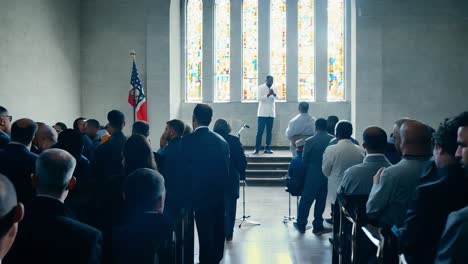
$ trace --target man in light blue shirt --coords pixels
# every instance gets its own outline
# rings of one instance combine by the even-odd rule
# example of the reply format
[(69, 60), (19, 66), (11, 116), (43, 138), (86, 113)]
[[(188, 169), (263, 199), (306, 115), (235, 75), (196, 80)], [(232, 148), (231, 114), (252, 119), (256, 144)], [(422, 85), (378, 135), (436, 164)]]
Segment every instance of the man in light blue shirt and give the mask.
[(315, 134), (315, 123), (316, 119), (308, 113), (309, 108), (309, 104), (306, 102), (300, 102), (298, 108), (299, 114), (289, 121), (288, 127), (285, 133), (287, 137), (291, 142), (290, 147), (293, 157), (293, 158), (297, 156), (295, 142), (301, 139), (305, 139)]

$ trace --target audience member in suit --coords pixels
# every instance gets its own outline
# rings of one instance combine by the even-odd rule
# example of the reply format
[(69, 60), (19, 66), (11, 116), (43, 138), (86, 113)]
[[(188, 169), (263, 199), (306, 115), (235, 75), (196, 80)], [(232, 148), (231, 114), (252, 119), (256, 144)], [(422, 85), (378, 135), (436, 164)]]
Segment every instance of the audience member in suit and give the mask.
[(229, 168), (230, 164), (228, 143), (219, 135), (211, 131), (208, 127), (211, 121), (213, 112), (210, 106), (203, 104), (199, 104), (194, 108), (192, 121), (194, 132), (183, 139), (182, 148), (183, 161), (181, 165), (185, 170), (184, 173), (188, 178), (191, 184), (190, 200), (188, 205), (194, 210), (199, 239), (200, 251), (199, 258), (201, 263), (219, 263), (223, 257), (225, 235), (224, 232), (224, 196), (225, 190), (224, 185), (229, 175)]
[(351, 141), (351, 136), (353, 132), (353, 128), (351, 123), (347, 121), (339, 121), (336, 126), (336, 136), (338, 144), (327, 147), (323, 155), (323, 160), (322, 167), (323, 173), (328, 179), (328, 191), (327, 200), (332, 206), (335, 202), (338, 189), (342, 181), (344, 172), (351, 167), (362, 162), (365, 156), (365, 152), (362, 148)]
[(90, 161), (82, 154), (84, 145), (81, 134), (75, 130), (71, 129), (66, 129), (60, 133), (58, 137), (58, 143), (53, 147), (56, 148), (63, 149), (72, 155), (75, 159), (77, 164), (73, 173), (74, 176), (77, 180), (77, 184), (70, 192), (65, 201), (65, 205), (73, 212), (78, 220), (87, 223), (91, 223), (92, 217), (94, 213), (94, 209), (96, 191), (95, 186), (96, 181), (90, 176)]
[(295, 142), (300, 139), (305, 139), (309, 137), (314, 135), (315, 131), (315, 123), (316, 119), (308, 113), (309, 108), (309, 104), (306, 102), (299, 102), (298, 108), (299, 114), (297, 115), (289, 121), (288, 126), (285, 133), (287, 137), (290, 142), (290, 148), (293, 158), (297, 156)]
[(296, 227), (300, 231), (304, 230), (307, 224), (310, 208), (315, 200), (314, 212), (313, 229), (314, 234), (322, 234), (330, 231), (330, 229), (323, 227), (323, 214), (326, 205), (327, 189), (327, 180), (322, 171), (323, 154), (333, 136), (326, 132), (327, 124), (326, 120), (320, 117), (315, 123), (316, 134), (313, 136), (306, 139), (303, 151), (303, 162), (306, 170), (306, 174), (303, 192), (299, 202)]
[(448, 217), (444, 232), (443, 232), (438, 248), (437, 256), (434, 263), (437, 264), (446, 264), (450, 263), (455, 264), (462, 264), (467, 262), (468, 256), (468, 252), (467, 248), (468, 242), (468, 206), (460, 210), (452, 213)]
[(0, 107), (0, 149), (4, 148), (10, 141), (11, 126), (12, 118), (7, 109), (1, 106)]
[(122, 178), (123, 167), (122, 160), (122, 149), (127, 139), (122, 132), (125, 125), (125, 118), (123, 113), (117, 110), (113, 110), (108, 113), (107, 118), (109, 122), (109, 127), (111, 131), (111, 138), (104, 143), (98, 146), (94, 154), (94, 158), (91, 162), (91, 168), (93, 177), (96, 181), (96, 190), (100, 190), (97, 194), (97, 204), (98, 210), (96, 213), (97, 221), (96, 225), (101, 228), (108, 227), (113, 223), (105, 221), (105, 212), (109, 210), (108, 198), (113, 196), (109, 194), (114, 191), (109, 189), (109, 186), (114, 186), (116, 182), (120, 182)]
[(59, 134), (64, 130), (68, 128), (66, 124), (62, 122), (58, 122), (54, 125), (53, 126), (53, 127), (57, 133), (58, 134)]
[(227, 179), (225, 187), (225, 235), (227, 241), (232, 241), (235, 221), (237, 204), (237, 200), (239, 197), (240, 180), (245, 178), (245, 173), (247, 165), (247, 161), (242, 144), (241, 143), (239, 137), (230, 135), (231, 131), (231, 126), (223, 119), (218, 119), (214, 125), (213, 130), (224, 138), (225, 141), (229, 144), (230, 156), (229, 178)]
[(106, 263), (119, 264), (136, 263), (140, 264), (169, 263), (163, 257), (168, 253), (166, 249), (167, 245), (171, 238), (171, 232), (163, 217), (165, 193), (164, 180), (162, 176), (155, 170), (142, 168), (135, 171), (128, 176), (125, 181), (123, 190), (125, 200), (128, 205), (129, 222), (126, 224), (114, 227), (109, 237), (106, 238), (106, 248), (108, 251), (106, 254)]
[(387, 142), (387, 134), (383, 129), (374, 126), (366, 128), (363, 133), (363, 146), (367, 153), (367, 154), (362, 163), (351, 167), (345, 171), (341, 185), (339, 189), (339, 192), (347, 194), (360, 195), (369, 195), (373, 185), (373, 177), (379, 169), (391, 166), (390, 162), (387, 159), (384, 154)]
[(429, 130), (425, 124), (415, 120), (408, 120), (400, 128), (402, 159), (399, 163), (378, 172), (374, 177), (374, 182), (367, 205), (367, 213), (370, 218), (379, 225), (384, 225), (388, 227), (403, 225), (406, 213), (413, 194), (420, 182), (421, 176), (425, 168), (430, 164), (431, 142), (431, 136)]
[(18, 203), (15, 189), (12, 183), (4, 175), (0, 174), (0, 263), (12, 246), (15, 239), (17, 235), (18, 229), (18, 223), (22, 220), (24, 213), (24, 208), (22, 204)]
[(38, 129), (33, 140), (33, 143), (31, 149), (32, 152), (39, 155), (42, 151), (49, 149), (55, 144), (57, 143), (57, 139), (58, 135), (56, 131), (51, 127), (46, 124), (41, 122), (37, 122)]
[(327, 127), (326, 132), (330, 134), (331, 135), (335, 136), (335, 129), (337, 122), (338, 124), (339, 119), (338, 117), (334, 115), (329, 115), (327, 119)]
[(188, 190), (187, 181), (184, 177), (180, 167), (181, 159), (181, 140), (185, 125), (181, 120), (174, 119), (167, 122), (165, 129), (160, 139), (165, 142), (165, 146), (159, 149), (158, 152), (160, 155), (160, 162), (158, 163), (158, 167), (165, 180), (165, 185), (167, 193), (165, 210), (165, 214), (168, 220), (172, 225), (177, 223), (177, 216), (180, 215), (180, 211), (183, 206), (183, 202), (187, 199), (189, 199), (187, 195)]
[(385, 155), (392, 165), (397, 164), (401, 159), (401, 154), (397, 152), (397, 150), (395, 147), (393, 133), (391, 133), (386, 146)]
[(38, 156), (30, 151), (32, 141), (37, 130), (37, 124), (33, 121), (29, 119), (19, 119), (13, 123), (11, 131), (11, 142), (2, 150), (0, 150), (0, 173), (1, 173), (8, 177), (15, 187), (19, 202), (26, 204), (32, 199), (35, 193), (31, 179), (31, 175), (35, 170), (35, 163)]
[(80, 117), (75, 120), (73, 124), (73, 128), (81, 134), (83, 138), (84, 146), (83, 154), (87, 159), (91, 160), (92, 156), (91, 152), (93, 148), (91, 139), (86, 135), (87, 125), (86, 121), (88, 120), (84, 117)]
[(36, 163), (36, 173), (33, 178), (36, 185), (38, 195), (26, 206), (26, 214), (20, 225), (17, 238), (7, 258), (5, 263), (32, 263), (36, 262), (49, 264), (100, 263), (101, 257), (102, 235), (99, 231), (70, 217), (70, 212), (63, 203), (67, 196), (68, 192), (75, 184), (76, 180), (72, 175), (76, 164), (75, 159), (66, 151), (58, 149), (49, 149), (40, 154)]
[(150, 127), (148, 123), (143, 121), (136, 121), (132, 126), (132, 135), (134, 135), (138, 134), (148, 138), (150, 134)]
[[(445, 225), (448, 216), (451, 212), (459, 210), (468, 205), (468, 179), (458, 159), (460, 157), (455, 157), (457, 146), (457, 131), (460, 127), (464, 127), (468, 130), (468, 111), (454, 118), (443, 122), (433, 136), (434, 148), (434, 161), (436, 165), (436, 169), (430, 172), (436, 175), (438, 180), (424, 184), (418, 187), (416, 191), (416, 196), (406, 214), (405, 224), (401, 231), (400, 237), (403, 252), (408, 263), (433, 263), (436, 256), (437, 246)], [(466, 135), (466, 142), (468, 142), (468, 132)], [(459, 134), (461, 142), (463, 135)], [(426, 235), (421, 236), (422, 232)]]
[(86, 134), (91, 141), (91, 144), (89, 145), (90, 149), (90, 155), (89, 159), (92, 160), (96, 149), (100, 144), (101, 142), (101, 138), (98, 134), (99, 129), (100, 131), (100, 126), (99, 122), (95, 119), (88, 119), (85, 126), (86, 128)]

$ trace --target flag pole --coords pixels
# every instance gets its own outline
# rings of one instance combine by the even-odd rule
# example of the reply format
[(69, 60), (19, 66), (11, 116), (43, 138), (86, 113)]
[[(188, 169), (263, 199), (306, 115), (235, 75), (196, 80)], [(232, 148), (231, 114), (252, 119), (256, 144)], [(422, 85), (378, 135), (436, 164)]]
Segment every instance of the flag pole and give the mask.
[[(130, 55), (132, 58), (134, 64), (136, 61), (136, 54), (135, 50), (131, 50)], [(133, 123), (137, 122), (136, 121), (136, 106), (133, 106)], [(132, 87), (133, 91), (133, 97), (134, 101), (132, 102), (136, 102), (137, 98), (136, 97), (136, 92), (134, 87)], [(131, 66), (133, 67), (133, 65)], [(133, 68), (132, 69), (133, 72)]]

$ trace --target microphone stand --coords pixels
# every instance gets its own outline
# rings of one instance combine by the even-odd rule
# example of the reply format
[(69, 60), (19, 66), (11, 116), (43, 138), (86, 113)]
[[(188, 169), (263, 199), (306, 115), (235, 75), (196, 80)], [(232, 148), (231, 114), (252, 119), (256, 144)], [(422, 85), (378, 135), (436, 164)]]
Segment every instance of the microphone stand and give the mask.
[[(242, 185), (242, 195), (243, 213), (242, 217), (241, 217), (235, 220), (237, 221), (241, 220), (240, 225), (239, 223), (239, 228), (241, 228), (244, 223), (247, 223), (253, 225), (260, 225), (260, 223), (253, 221), (249, 220), (249, 219), (251, 216), (250, 215), (246, 216), (246, 211), (245, 188), (247, 185), (246, 179), (240, 181), (240, 182)], [(242, 131), (247, 128), (249, 128), (249, 126), (245, 124), (244, 124), (240, 130), (238, 131), (237, 135), (239, 138), (240, 139)]]

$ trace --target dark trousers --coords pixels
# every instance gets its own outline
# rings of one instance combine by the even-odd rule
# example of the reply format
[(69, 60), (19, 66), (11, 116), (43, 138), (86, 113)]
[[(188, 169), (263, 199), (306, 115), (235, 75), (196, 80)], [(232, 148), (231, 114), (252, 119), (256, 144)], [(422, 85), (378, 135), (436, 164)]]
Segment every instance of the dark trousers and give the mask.
[(225, 231), (224, 216), (225, 212), (223, 203), (215, 208), (201, 208), (195, 210), (195, 219), (198, 233), (200, 250), (199, 251), (199, 256), (200, 264), (213, 264), (218, 263), (222, 260), (224, 251)]
[(314, 219), (312, 223), (314, 229), (319, 229), (323, 228), (323, 213), (325, 209), (326, 204), (327, 190), (327, 182), (317, 185), (313, 186), (313, 189), (309, 190), (304, 190), (299, 203), (297, 221), (297, 225), (306, 227), (308, 220), (309, 212), (312, 205), (315, 199), (314, 215)]
[(234, 230), (235, 218), (236, 216), (237, 198), (225, 198), (225, 233), (226, 237), (231, 236), (232, 236)]
[(274, 118), (272, 117), (258, 117), (258, 125), (256, 139), (256, 144), (255, 149), (259, 151), (260, 145), (261, 147), (263, 133), (266, 126), (266, 140), (265, 149), (269, 148), (271, 144), (272, 134), (272, 130)]

